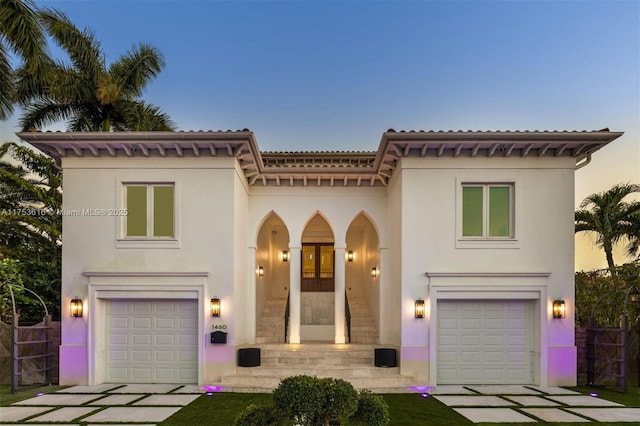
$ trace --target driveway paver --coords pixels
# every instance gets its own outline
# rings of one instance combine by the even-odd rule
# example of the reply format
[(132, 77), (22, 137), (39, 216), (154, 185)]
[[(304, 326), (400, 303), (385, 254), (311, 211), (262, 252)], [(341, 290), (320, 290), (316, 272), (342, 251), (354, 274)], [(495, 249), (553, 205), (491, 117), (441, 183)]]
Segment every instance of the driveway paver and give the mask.
[(152, 395), (134, 403), (134, 406), (154, 405), (165, 406), (177, 406), (185, 406), (197, 399), (201, 395), (177, 394), (167, 394), (165, 395)]
[[(87, 405), (98, 406), (127, 405), (134, 401), (145, 397), (147, 395), (141, 394), (118, 394), (116, 395), (109, 395), (103, 398), (91, 402)], [(167, 405), (178, 405), (176, 404), (164, 404)]]
[(24, 405), (47, 406), (78, 406), (97, 399), (102, 396), (99, 394), (91, 394), (87, 395), (79, 394), (59, 394), (55, 393), (53, 394), (48, 394), (39, 396), (18, 402), (12, 405)]
[(563, 422), (568, 423), (585, 422), (589, 422), (589, 420), (584, 418), (585, 417), (580, 417), (557, 408), (523, 408), (522, 411), (532, 415), (546, 422)]
[(96, 411), (97, 407), (64, 407), (48, 412), (40, 416), (28, 420), (28, 422), (65, 422), (72, 421), (80, 417), (82, 417), (94, 411)]
[(540, 392), (534, 390), (524, 386), (504, 385), (483, 385), (479, 386), (465, 386), (468, 388), (478, 393), (489, 395), (540, 395)]
[(26, 418), (33, 416), (37, 414), (43, 413), (52, 409), (52, 407), (45, 407), (11, 406), (9, 407), (0, 407), (0, 418), (3, 422), (14, 421), (19, 421)]
[(527, 423), (536, 422), (536, 420), (509, 408), (455, 408), (454, 410), (475, 423), (485, 422), (502, 423)]
[(638, 423), (640, 420), (640, 408), (568, 408), (569, 411), (592, 418), (600, 422), (633, 422)]
[(550, 399), (561, 403), (569, 406), (582, 407), (621, 407), (624, 405), (603, 399), (598, 398), (584, 395), (580, 395), (578, 396), (546, 396)]
[(83, 419), (83, 421), (90, 422), (161, 422), (181, 409), (183, 407), (161, 407), (155, 406), (153, 407), (111, 407)]
[(557, 402), (551, 401), (547, 399), (536, 396), (505, 396), (504, 398), (511, 400), (523, 406), (539, 407), (548, 406), (558, 406), (561, 405)]
[(477, 395), (436, 395), (435, 398), (448, 406), (467, 406), (488, 407), (511, 406), (517, 405), (514, 402), (508, 401), (497, 396)]

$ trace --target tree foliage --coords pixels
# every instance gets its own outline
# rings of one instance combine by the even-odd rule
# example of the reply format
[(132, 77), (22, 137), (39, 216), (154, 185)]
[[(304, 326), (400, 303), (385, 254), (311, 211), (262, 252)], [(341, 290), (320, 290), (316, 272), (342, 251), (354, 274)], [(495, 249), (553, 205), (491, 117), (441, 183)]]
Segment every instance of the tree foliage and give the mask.
[(633, 288), (640, 289), (640, 263), (636, 262), (615, 267), (613, 275), (609, 269), (584, 272), (577, 272), (575, 276), (575, 312), (576, 327), (587, 327), (588, 319), (593, 315), (597, 325), (603, 327), (618, 327), (620, 323), (620, 317), (624, 314), (625, 298), (627, 303), (627, 308), (630, 324), (638, 324), (640, 320), (640, 305), (631, 302), (627, 294), (630, 288), (632, 293), (637, 293)]
[[(62, 175), (52, 159), (15, 143), (6, 143), (0, 147), (0, 160), (9, 156), (19, 162), (18, 165), (4, 161), (0, 161), (0, 257), (20, 260), (18, 267), (24, 285), (44, 299), (54, 318), (59, 318), (60, 306), (62, 216), (58, 214), (62, 205)], [(43, 314), (39, 302), (25, 297), (22, 301), (22, 321), (40, 321)]]
[(173, 130), (174, 125), (168, 116), (157, 107), (147, 104), (140, 98), (149, 82), (157, 76), (165, 66), (164, 58), (157, 48), (149, 44), (140, 43), (108, 66), (100, 44), (91, 30), (79, 30), (64, 13), (54, 9), (44, 9), (39, 12), (39, 20), (48, 34), (68, 55), (70, 63), (59, 61), (48, 61), (46, 73), (32, 74), (26, 66), (18, 69), (17, 98), (25, 111), (19, 122), (24, 131), (40, 127), (59, 121), (65, 121), (69, 131), (162, 131)]
[(575, 232), (590, 232), (596, 234), (596, 245), (604, 250), (610, 272), (615, 271), (615, 264), (613, 256), (613, 248), (614, 244), (626, 237), (632, 245), (637, 240), (633, 233), (638, 231), (638, 221), (640, 217), (640, 201), (625, 201), (627, 197), (635, 193), (640, 193), (640, 185), (632, 184), (619, 184), (606, 191), (588, 196), (580, 205), (580, 209), (575, 212)]
[(45, 37), (38, 21), (37, 10), (32, 0), (1, 0), (0, 5), (0, 120), (6, 119), (13, 110), (13, 106), (16, 101), (16, 92), (15, 71), (11, 64), (10, 57), (12, 53), (22, 60), (22, 71), (33, 76), (40, 76), (47, 59), (45, 52)]

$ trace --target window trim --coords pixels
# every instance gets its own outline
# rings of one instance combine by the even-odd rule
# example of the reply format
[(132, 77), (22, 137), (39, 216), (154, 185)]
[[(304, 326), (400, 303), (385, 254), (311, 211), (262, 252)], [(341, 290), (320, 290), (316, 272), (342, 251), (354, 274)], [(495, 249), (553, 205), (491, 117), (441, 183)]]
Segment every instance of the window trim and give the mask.
[[(518, 228), (519, 222), (517, 219), (519, 199), (517, 192), (518, 184), (516, 179), (474, 179), (456, 178), (456, 248), (519, 248), (519, 242), (517, 238), (520, 233)], [(506, 186), (510, 187), (509, 194), (509, 210), (510, 236), (504, 237), (496, 236), (494, 237), (488, 236), (490, 219), (489, 216), (489, 187)], [(482, 223), (483, 231), (483, 236), (463, 236), (463, 188), (466, 186), (477, 187), (482, 187), (483, 211), (483, 219)]]
[[(117, 222), (117, 229), (116, 248), (180, 248), (179, 230), (179, 187), (178, 182), (164, 181), (150, 181), (124, 180), (119, 182), (118, 203), (121, 209), (126, 209), (127, 190), (127, 186), (145, 186), (147, 189), (147, 236), (127, 236), (127, 216), (121, 216)], [(153, 204), (153, 187), (170, 186), (174, 188), (173, 195), (173, 214), (174, 228), (172, 237), (153, 236), (153, 217), (154, 213)]]

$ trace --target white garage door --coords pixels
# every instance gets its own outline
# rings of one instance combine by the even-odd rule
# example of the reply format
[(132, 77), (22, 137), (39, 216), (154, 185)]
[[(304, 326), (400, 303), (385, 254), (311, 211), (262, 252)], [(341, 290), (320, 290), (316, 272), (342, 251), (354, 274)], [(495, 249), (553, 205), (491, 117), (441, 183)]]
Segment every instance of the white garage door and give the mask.
[(437, 384), (532, 384), (531, 335), (531, 307), (529, 302), (523, 301), (438, 301), (437, 324)]
[(111, 300), (106, 307), (106, 369), (105, 376), (107, 382), (128, 383), (197, 383), (197, 351), (198, 347), (196, 313), (197, 315), (197, 300)]

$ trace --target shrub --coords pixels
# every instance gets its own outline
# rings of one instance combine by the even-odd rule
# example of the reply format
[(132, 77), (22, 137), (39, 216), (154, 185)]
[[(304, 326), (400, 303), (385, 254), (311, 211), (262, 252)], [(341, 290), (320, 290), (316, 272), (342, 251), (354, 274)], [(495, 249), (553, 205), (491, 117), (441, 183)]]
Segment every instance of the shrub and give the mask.
[(285, 378), (281, 381), (279, 385), (273, 392), (273, 398), (275, 406), (282, 414), (286, 418), (295, 422), (295, 424), (306, 425), (312, 425), (323, 409), (323, 399), (321, 396), (321, 391), (320, 380), (314, 377), (302, 375)]
[(348, 418), (357, 411), (358, 403), (358, 393), (350, 383), (341, 379), (326, 378), (320, 380), (320, 385), (321, 391), (319, 397), (322, 401), (322, 405), (321, 410), (317, 419), (319, 424), (342, 424), (342, 421)]
[(251, 404), (235, 418), (234, 426), (283, 426), (287, 424), (278, 414), (274, 404), (263, 405)]
[(357, 410), (353, 416), (350, 419), (351, 424), (366, 426), (377, 426), (386, 425), (390, 422), (388, 407), (382, 396), (375, 394), (368, 390), (362, 390), (358, 396), (358, 401)]

